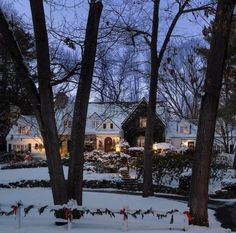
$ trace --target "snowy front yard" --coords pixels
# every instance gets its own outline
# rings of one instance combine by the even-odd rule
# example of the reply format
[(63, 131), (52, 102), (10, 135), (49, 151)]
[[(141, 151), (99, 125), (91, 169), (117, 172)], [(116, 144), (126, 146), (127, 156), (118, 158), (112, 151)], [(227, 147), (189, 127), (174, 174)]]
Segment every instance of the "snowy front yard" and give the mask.
[[(151, 208), (155, 210), (167, 212), (176, 208), (181, 213), (188, 209), (186, 204), (176, 201), (153, 197), (147, 198), (143, 198), (140, 196), (105, 193), (88, 192), (84, 192), (84, 206), (90, 209), (99, 208), (117, 209), (119, 210), (125, 207), (136, 210), (141, 209), (146, 210)], [(22, 216), (22, 227), (18, 232), (15, 216), (0, 216), (0, 233), (10, 233), (14, 232), (27, 233), (41, 233), (48, 232), (52, 233), (65, 232), (67, 231), (67, 226), (57, 226), (54, 224), (55, 220), (53, 213), (46, 209), (40, 216), (36, 209), (32, 209), (26, 217)], [(50, 188), (24, 188), (6, 189), (0, 189), (0, 209), (10, 211), (10, 207), (3, 207), (1, 204), (9, 204), (11, 205), (20, 200), (27, 206), (32, 204), (35, 205), (51, 205), (53, 204), (51, 192)], [(106, 215), (98, 216), (86, 215), (79, 220), (74, 221), (70, 232), (93, 233), (98, 233), (107, 232), (111, 233), (123, 231), (122, 222), (122, 215), (117, 214), (115, 218), (112, 218)], [(158, 229), (158, 225), (159, 225), (166, 221), (169, 223), (171, 217), (160, 219), (154, 216), (145, 216), (142, 220), (142, 216), (138, 216), (137, 219), (129, 217), (129, 221), (128, 232), (133, 233), (159, 232), (164, 233), (168, 232), (175, 233), (184, 231), (178, 230)], [(48, 173), (47, 168), (29, 168), (25, 169), (0, 170), (0, 183), (7, 183), (25, 179), (48, 179)], [(219, 233), (230, 232), (230, 230), (223, 229), (215, 219), (213, 211), (209, 210), (210, 222), (210, 228), (191, 226), (188, 232), (193, 233), (206, 233), (204, 232)], [(117, 174), (99, 174), (101, 175), (85, 172), (85, 179), (117, 179)], [(67, 168), (65, 168), (65, 173), (67, 173)]]
[[(84, 205), (88, 208), (99, 208), (120, 209), (127, 206), (130, 209), (148, 209), (151, 207), (156, 210), (168, 211), (173, 209), (177, 209), (181, 212), (187, 210), (187, 206), (185, 204), (175, 201), (155, 197), (145, 198), (145, 199), (139, 196), (102, 193), (84, 192)], [(115, 218), (111, 218), (108, 216), (96, 216), (86, 215), (73, 223), (72, 228), (69, 232), (94, 233), (110, 232), (110, 233), (123, 231), (122, 224), (122, 216), (117, 214)], [(21, 189), (0, 189), (0, 203), (4, 203), (13, 204), (16, 200), (20, 200), (24, 203), (30, 205), (30, 204), (39, 205), (52, 205), (52, 198), (50, 189), (34, 188), (30, 189), (25, 188)], [(25, 217), (23, 217), (22, 226), (19, 232), (24, 233), (28, 233), (35, 232), (33, 233), (51, 232), (49, 233), (63, 232), (67, 231), (67, 226), (58, 226), (54, 225), (55, 217), (46, 209), (40, 216), (36, 210), (31, 210), (29, 214)], [(128, 232), (132, 233), (161, 232), (167, 232), (178, 233), (184, 231), (178, 230), (170, 230), (158, 229), (158, 224), (162, 224), (162, 221), (169, 221), (169, 219), (159, 219), (156, 217), (151, 216), (145, 217), (138, 216), (137, 219), (129, 217), (129, 228)], [(188, 232), (193, 233), (203, 233), (207, 232), (218, 233), (223, 233), (228, 231), (220, 227), (220, 225), (215, 219), (213, 215), (213, 211), (209, 211), (210, 219), (210, 228), (191, 226)], [(17, 232), (16, 221), (14, 216), (0, 216), (0, 233), (8, 233)]]

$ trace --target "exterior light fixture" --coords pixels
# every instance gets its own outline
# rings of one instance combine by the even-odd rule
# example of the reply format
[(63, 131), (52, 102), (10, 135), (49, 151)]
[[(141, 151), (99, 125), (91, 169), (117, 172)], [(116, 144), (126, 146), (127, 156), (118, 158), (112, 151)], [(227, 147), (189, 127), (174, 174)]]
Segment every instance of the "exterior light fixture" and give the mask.
[(157, 152), (158, 148), (158, 147), (157, 143), (154, 143), (152, 147), (153, 151), (156, 152)]
[(121, 146), (118, 144), (116, 144), (115, 149), (116, 153), (120, 153), (121, 151)]

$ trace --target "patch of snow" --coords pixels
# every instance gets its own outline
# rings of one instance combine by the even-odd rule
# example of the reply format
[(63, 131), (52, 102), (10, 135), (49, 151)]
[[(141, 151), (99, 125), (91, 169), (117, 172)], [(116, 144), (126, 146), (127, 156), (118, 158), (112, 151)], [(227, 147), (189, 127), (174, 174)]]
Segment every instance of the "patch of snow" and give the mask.
[(131, 147), (127, 149), (130, 151), (144, 151), (144, 147)]
[[(0, 170), (0, 183), (5, 184), (9, 183), (10, 182), (14, 182), (22, 180), (49, 180), (48, 168), (46, 167), (41, 167), (39, 168), (28, 168), (14, 169)], [(89, 171), (84, 171), (84, 180), (113, 180), (118, 178), (118, 174), (114, 173), (96, 173)], [(67, 177), (68, 171), (68, 167), (64, 166), (63, 168), (65, 176), (66, 177)]]

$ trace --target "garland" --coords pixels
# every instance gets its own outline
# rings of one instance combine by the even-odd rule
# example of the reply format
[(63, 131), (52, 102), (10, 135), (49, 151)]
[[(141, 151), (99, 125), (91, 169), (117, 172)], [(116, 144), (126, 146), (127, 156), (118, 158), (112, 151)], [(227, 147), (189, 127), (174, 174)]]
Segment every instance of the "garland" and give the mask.
[(0, 216), (6, 215), (4, 216), (16, 215), (17, 213), (18, 208), (23, 205), (22, 204), (21, 202), (17, 202), (16, 204), (11, 205), (11, 208), (12, 210), (8, 212), (4, 211), (3, 212), (0, 208)]
[[(107, 208), (103, 209), (96, 209), (95, 211), (89, 210), (91, 209), (84, 208), (81, 210), (74, 208), (63, 207), (63, 208), (56, 209), (52, 209), (48, 210), (55, 213), (53, 214), (57, 217), (63, 218), (71, 221), (73, 219), (78, 219), (86, 214), (88, 215), (89, 214), (93, 216), (98, 215), (108, 215), (112, 218), (115, 218), (115, 214), (119, 214), (123, 216), (123, 221), (127, 220), (129, 215), (133, 217), (133, 218), (137, 218), (139, 215), (143, 219), (145, 215), (147, 215), (151, 214), (159, 219), (165, 218), (169, 215), (171, 215), (170, 225), (171, 223), (172, 225), (174, 221), (173, 214), (180, 211), (175, 209), (168, 211), (164, 213), (160, 214), (156, 211), (155, 211), (151, 208), (144, 211), (140, 209), (133, 211), (128, 211), (128, 209), (124, 208), (120, 209), (120, 211), (112, 211)], [(18, 208), (23, 204), (19, 203), (17, 203), (11, 206), (12, 210), (8, 212), (0, 210), (0, 216), (3, 216), (16, 215)], [(33, 205), (30, 205), (24, 208), (24, 216), (27, 216), (30, 211), (34, 208), (37, 208)], [(46, 205), (39, 208), (38, 207), (38, 212), (40, 216), (43, 212), (44, 212), (47, 207), (48, 209), (48, 205)], [(186, 211), (182, 214), (185, 214), (188, 218), (190, 223), (192, 220), (192, 218), (188, 211)]]

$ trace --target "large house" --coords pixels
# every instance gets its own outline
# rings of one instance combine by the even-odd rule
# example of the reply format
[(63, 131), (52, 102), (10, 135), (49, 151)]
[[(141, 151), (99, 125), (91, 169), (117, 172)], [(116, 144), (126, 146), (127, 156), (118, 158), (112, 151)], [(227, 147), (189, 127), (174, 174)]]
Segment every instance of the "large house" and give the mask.
[[(121, 139), (127, 141), (131, 147), (140, 147), (144, 146), (146, 122), (147, 103), (145, 99), (143, 99), (138, 103), (89, 103), (87, 117), (85, 135), (85, 147), (90, 150), (95, 149), (107, 152), (112, 151), (121, 140)], [(197, 125), (196, 121), (183, 119), (179, 120), (167, 120), (169, 118), (163, 108), (158, 105), (155, 119), (154, 128), (154, 142), (169, 142), (177, 148), (183, 147), (194, 148), (196, 143)], [(29, 151), (33, 154), (44, 154), (45, 152), (41, 136), (34, 116), (20, 116), (16, 123), (11, 129), (6, 139), (7, 141), (7, 151), (15, 150), (16, 151)], [(70, 105), (65, 108), (56, 111), (57, 126), (61, 144), (61, 154), (65, 155), (69, 153), (70, 143), (70, 135), (72, 123), (72, 105)]]

